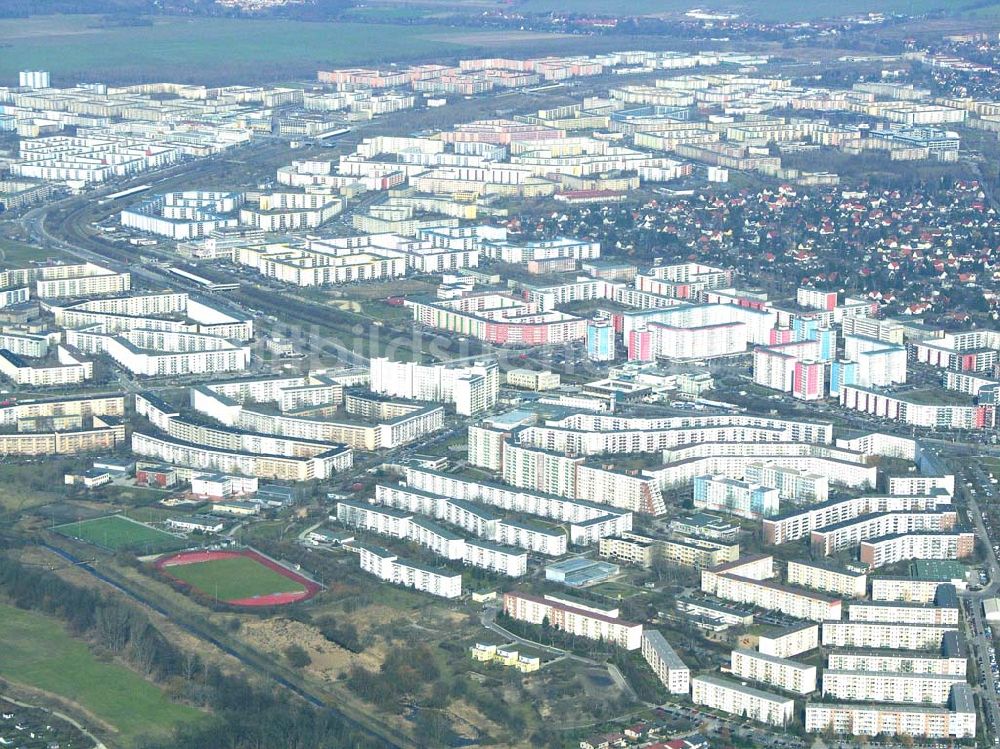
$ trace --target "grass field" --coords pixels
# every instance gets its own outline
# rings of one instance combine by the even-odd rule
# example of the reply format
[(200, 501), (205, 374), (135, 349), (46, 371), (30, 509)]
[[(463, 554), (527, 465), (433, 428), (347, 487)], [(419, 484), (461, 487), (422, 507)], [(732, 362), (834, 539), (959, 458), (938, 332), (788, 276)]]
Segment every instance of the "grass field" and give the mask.
[(0, 264), (13, 267), (27, 266), (32, 261), (45, 261), (49, 259), (65, 259), (65, 255), (59, 251), (48, 248), (43, 248), (17, 241), (0, 237)]
[(60, 534), (79, 539), (103, 548), (114, 551), (125, 549), (146, 553), (152, 553), (179, 549), (190, 545), (186, 540), (119, 515), (114, 515), (57, 526), (53, 529)]
[(168, 574), (196, 588), (203, 593), (223, 601), (233, 601), (278, 593), (292, 593), (305, 591), (305, 587), (299, 583), (282, 575), (250, 557), (237, 557), (170, 566), (165, 569)]
[(319, 66), (364, 64), (456, 55), (464, 50), (502, 48), (508, 51), (559, 36), (524, 32), (508, 35), (470, 30), (459, 32), (445, 26), (426, 25), (406, 26), (366, 23), (335, 23), (217, 18), (156, 17), (152, 26), (124, 27), (100, 27), (98, 16), (44, 16), (0, 21), (0, 81), (16, 80), (18, 70), (42, 69), (51, 71), (54, 85), (65, 85), (82, 80), (123, 81), (171, 80), (206, 83), (251, 83), (258, 81), (313, 79)]
[(4, 654), (0, 661), (0, 677), (62, 697), (118, 730), (121, 746), (134, 747), (143, 735), (166, 735), (174, 726), (199, 720), (204, 715), (197, 710), (170, 702), (162, 691), (123, 666), (98, 660), (83, 643), (73, 639), (59, 621), (38, 613), (0, 604), (0, 639), (4, 644)]

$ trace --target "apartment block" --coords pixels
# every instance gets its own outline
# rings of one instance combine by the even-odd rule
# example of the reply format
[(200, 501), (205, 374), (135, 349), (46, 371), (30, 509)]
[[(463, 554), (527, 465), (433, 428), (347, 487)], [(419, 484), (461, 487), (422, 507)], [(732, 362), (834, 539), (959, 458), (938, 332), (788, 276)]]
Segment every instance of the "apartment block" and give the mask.
[(940, 650), (945, 635), (949, 632), (956, 632), (958, 627), (951, 625), (921, 625), (871, 622), (851, 622), (827, 621), (822, 625), (822, 645), (840, 648), (859, 648), (905, 650)]
[(851, 598), (864, 598), (867, 593), (867, 576), (863, 570), (822, 562), (789, 560), (786, 570), (786, 581), (791, 584)]
[(647, 629), (642, 634), (641, 652), (650, 667), (670, 693), (687, 695), (690, 688), (690, 671), (667, 641), (659, 631)]
[(817, 666), (804, 664), (785, 658), (768, 655), (753, 650), (737, 649), (731, 652), (731, 673), (741, 678), (774, 686), (786, 691), (794, 692), (798, 694), (808, 694), (817, 690)]
[(802, 623), (784, 627), (770, 627), (759, 634), (757, 646), (759, 652), (765, 655), (787, 658), (818, 648), (820, 636), (819, 631), (819, 625), (814, 623)]
[(882, 672), (949, 675), (964, 677), (967, 672), (968, 658), (916, 651), (842, 650), (829, 651), (827, 658), (827, 667), (836, 670), (877, 673)]
[(425, 366), (410, 362), (393, 362), (384, 357), (377, 357), (370, 361), (371, 382), (370, 386), (373, 392), (390, 396), (424, 401), (453, 403), (459, 415), (470, 416), (480, 414), (493, 408), (497, 402), (500, 380), (498, 364), (495, 360), (441, 364)]
[(749, 718), (758, 722), (781, 727), (790, 723), (794, 716), (794, 701), (790, 698), (773, 693), (744, 686), (736, 681), (713, 675), (702, 675), (691, 680), (692, 691), (691, 696), (692, 702), (697, 705), (702, 705), (728, 713)]
[(504, 613), (517, 620), (539, 625), (546, 620), (551, 627), (586, 638), (611, 642), (627, 650), (638, 650), (641, 646), (643, 628), (642, 624), (629, 622), (588, 609), (581, 608), (548, 598), (542, 598), (524, 593), (506, 592), (503, 598)]
[[(906, 512), (873, 513), (811, 531), (810, 536), (811, 546), (815, 552), (825, 555), (858, 546), (863, 542), (888, 536), (904, 537), (909, 534), (925, 532), (938, 532), (951, 530), (957, 521), (957, 514), (953, 509)], [(887, 554), (906, 548), (905, 544), (900, 547), (893, 546), (887, 547)]]
[(849, 671), (828, 668), (823, 671), (822, 695), (834, 699), (858, 702), (919, 703), (942, 705), (948, 702), (952, 686), (966, 683), (964, 675), (931, 674), (925, 673)]
[(871, 601), (897, 601), (926, 604), (934, 601), (939, 590), (944, 586), (953, 587), (949, 583), (935, 580), (927, 580), (905, 577), (881, 576), (871, 576)]
[(861, 542), (860, 547), (860, 560), (872, 569), (912, 559), (962, 559), (971, 556), (974, 550), (975, 536), (971, 530), (956, 530), (948, 532), (914, 532), (892, 535)]
[(380, 547), (355, 543), (354, 547), (358, 550), (361, 569), (385, 581), (441, 597), (452, 599), (462, 596), (461, 574), (446, 570), (427, 567), (417, 563), (403, 560), (394, 554)]
[(940, 600), (934, 603), (920, 604), (879, 601), (852, 603), (848, 608), (848, 621), (938, 625), (959, 625), (959, 611), (957, 595), (949, 606)]
[(830, 732), (837, 735), (862, 736), (896, 736), (935, 739), (970, 739), (976, 735), (976, 710), (974, 697), (969, 685), (958, 684), (953, 687), (951, 703), (948, 708), (928, 705), (880, 705), (856, 703), (807, 703), (805, 713), (805, 730), (809, 733)]
[(764, 541), (769, 544), (781, 544), (809, 537), (813, 531), (873, 514), (893, 512), (918, 512), (950, 507), (951, 500), (949, 496), (923, 494), (904, 496), (863, 496), (831, 500), (815, 505), (793, 509), (774, 518), (763, 519)]

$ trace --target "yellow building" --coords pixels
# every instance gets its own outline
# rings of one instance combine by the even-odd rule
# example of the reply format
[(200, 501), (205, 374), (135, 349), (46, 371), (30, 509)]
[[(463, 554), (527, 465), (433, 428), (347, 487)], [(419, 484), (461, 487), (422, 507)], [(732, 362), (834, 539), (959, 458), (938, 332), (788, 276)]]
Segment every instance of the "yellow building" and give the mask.
[(470, 648), (470, 655), (477, 661), (488, 663), (494, 663), (502, 666), (515, 668), (522, 673), (529, 673), (539, 670), (541, 665), (540, 657), (534, 656), (525, 656), (515, 649), (509, 646), (486, 645), (479, 643)]

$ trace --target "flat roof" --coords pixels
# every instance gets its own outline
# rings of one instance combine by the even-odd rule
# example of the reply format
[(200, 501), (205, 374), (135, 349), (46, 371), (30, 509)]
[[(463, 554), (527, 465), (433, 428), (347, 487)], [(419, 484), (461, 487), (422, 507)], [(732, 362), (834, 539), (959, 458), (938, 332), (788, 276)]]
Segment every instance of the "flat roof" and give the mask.
[(743, 685), (737, 681), (712, 674), (705, 674), (693, 678), (691, 683), (698, 681), (733, 690), (754, 698), (784, 705), (789, 704), (794, 704), (794, 700), (789, 697)]
[(514, 591), (509, 591), (504, 595), (530, 601), (541, 605), (546, 606), (600, 621), (611, 624), (620, 625), (627, 628), (642, 627), (642, 624), (623, 620), (613, 617), (598, 613), (592, 610), (582, 609), (571, 605), (560, 603), (556, 600), (548, 599), (525, 593)]
[(653, 629), (644, 629), (643, 637), (658, 656), (669, 668), (687, 668), (679, 656), (660, 631)]
[(767, 654), (751, 649), (738, 648), (733, 650), (732, 653), (738, 653), (773, 664), (796, 668), (801, 670), (816, 669), (816, 666), (777, 656)]
[(935, 560), (919, 559), (910, 564), (910, 574), (915, 580), (949, 582), (953, 579), (965, 579), (968, 569), (964, 564), (953, 560)]
[(370, 511), (399, 519), (414, 518), (414, 513), (401, 510), (385, 505), (375, 504), (354, 500), (349, 500), (343, 499), (338, 501), (338, 505), (345, 505), (352, 508)]
[(848, 566), (831, 561), (819, 560), (789, 560), (788, 565), (795, 564), (854, 577), (865, 577), (867, 573), (863, 570), (858, 568), (852, 568)]

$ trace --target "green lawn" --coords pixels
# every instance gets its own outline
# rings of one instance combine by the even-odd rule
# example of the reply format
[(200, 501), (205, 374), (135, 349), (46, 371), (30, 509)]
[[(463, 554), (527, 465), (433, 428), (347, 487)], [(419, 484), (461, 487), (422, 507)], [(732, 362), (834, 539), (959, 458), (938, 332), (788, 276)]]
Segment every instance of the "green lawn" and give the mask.
[(163, 569), (166, 573), (192, 586), (207, 595), (215, 597), (222, 601), (232, 601), (268, 594), (298, 592), (306, 590), (301, 584), (282, 575), (251, 558), (241, 556), (196, 563), (170, 566)]
[(143, 735), (165, 735), (178, 725), (198, 720), (204, 715), (195, 709), (170, 702), (159, 688), (122, 666), (98, 660), (85, 644), (72, 638), (59, 621), (38, 613), (0, 604), (0, 640), (4, 645), (4, 653), (0, 661), (0, 677), (54, 694), (79, 705), (85, 710), (113, 726), (120, 732), (121, 744), (128, 747), (137, 745)]
[(119, 515), (114, 515), (57, 526), (53, 529), (60, 534), (79, 539), (112, 551), (127, 549), (145, 553), (151, 553), (184, 548), (190, 544), (184, 539)]
[(7, 267), (27, 267), (31, 261), (44, 261), (50, 259), (64, 260), (66, 256), (59, 251), (48, 248), (43, 248), (15, 240), (0, 237), (0, 265)]

